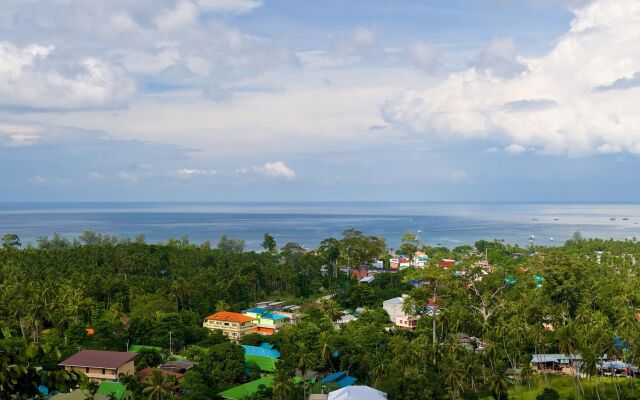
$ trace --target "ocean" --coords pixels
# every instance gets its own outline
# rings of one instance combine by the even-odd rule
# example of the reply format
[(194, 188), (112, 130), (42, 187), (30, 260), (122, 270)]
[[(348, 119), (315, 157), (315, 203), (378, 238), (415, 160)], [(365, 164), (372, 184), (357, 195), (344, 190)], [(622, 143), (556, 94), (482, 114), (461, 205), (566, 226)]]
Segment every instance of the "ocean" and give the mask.
[(215, 243), (221, 235), (244, 239), (248, 250), (259, 250), (265, 231), (274, 236), (279, 246), (289, 242), (295, 242), (309, 248), (316, 247), (322, 239), (329, 237), (339, 238), (344, 229), (355, 228), (367, 234), (385, 237), (390, 247), (395, 248), (404, 232), (415, 232), (423, 243), (453, 247), (464, 244), (471, 244), (480, 239), (502, 239), (509, 243), (528, 245), (530, 235), (535, 235), (535, 244), (548, 245), (561, 244), (579, 230), (584, 237), (592, 237), (622, 239), (640, 237), (640, 204), (444, 203), (412, 202), (295, 202), (267, 203), (240, 203), (0, 203), (0, 234), (17, 232), (23, 244), (32, 243), (40, 236), (50, 236), (57, 232), (71, 239), (86, 230), (130, 238), (142, 233), (148, 242), (161, 242), (171, 238), (188, 237), (190, 241), (200, 243), (208, 240)]

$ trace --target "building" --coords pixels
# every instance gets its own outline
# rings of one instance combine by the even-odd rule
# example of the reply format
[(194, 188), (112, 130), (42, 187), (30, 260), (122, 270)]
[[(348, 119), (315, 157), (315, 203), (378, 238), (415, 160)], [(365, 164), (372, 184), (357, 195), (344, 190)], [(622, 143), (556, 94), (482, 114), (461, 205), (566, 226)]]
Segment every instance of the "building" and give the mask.
[(290, 321), (288, 317), (279, 313), (272, 312), (270, 309), (262, 307), (256, 307), (249, 310), (243, 311), (243, 315), (252, 319), (255, 325), (252, 329), (252, 331), (263, 335), (271, 335), (275, 333)]
[(232, 341), (239, 342), (246, 334), (251, 332), (256, 326), (253, 318), (239, 313), (221, 311), (206, 317), (202, 326), (212, 331), (220, 331)]
[(423, 252), (417, 251), (419, 252), (415, 252), (414, 257), (412, 261), (414, 266), (419, 268), (423, 268), (427, 266), (430, 257)]
[(405, 313), (404, 308), (404, 297), (396, 297), (383, 302), (383, 309), (388, 313), (391, 320), (397, 327), (405, 328), (410, 330), (414, 330), (417, 326), (419, 320), (419, 316), (410, 316)]
[(329, 393), (328, 400), (387, 400), (387, 394), (373, 388), (366, 386), (350, 386)]
[(131, 352), (119, 352), (96, 350), (83, 350), (58, 364), (66, 371), (76, 371), (84, 374), (91, 380), (99, 383), (107, 381), (114, 382), (118, 380), (119, 375), (133, 375), (135, 371), (134, 359), (137, 353)]

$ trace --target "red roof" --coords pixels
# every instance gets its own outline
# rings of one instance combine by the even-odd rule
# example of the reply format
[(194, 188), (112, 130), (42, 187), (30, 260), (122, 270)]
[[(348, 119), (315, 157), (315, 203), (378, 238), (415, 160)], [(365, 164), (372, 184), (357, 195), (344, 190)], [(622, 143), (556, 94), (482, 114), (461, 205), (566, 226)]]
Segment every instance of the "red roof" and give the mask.
[(240, 313), (221, 311), (206, 317), (207, 320), (211, 320), (231, 322), (237, 322), (239, 323), (250, 322), (254, 320), (253, 318), (246, 316)]
[(58, 365), (65, 366), (86, 367), (110, 369), (116, 369), (134, 359), (137, 353), (133, 352), (120, 352), (96, 350), (83, 350), (63, 361)]
[(455, 265), (455, 260), (442, 260), (438, 265), (441, 267), (447, 267)]

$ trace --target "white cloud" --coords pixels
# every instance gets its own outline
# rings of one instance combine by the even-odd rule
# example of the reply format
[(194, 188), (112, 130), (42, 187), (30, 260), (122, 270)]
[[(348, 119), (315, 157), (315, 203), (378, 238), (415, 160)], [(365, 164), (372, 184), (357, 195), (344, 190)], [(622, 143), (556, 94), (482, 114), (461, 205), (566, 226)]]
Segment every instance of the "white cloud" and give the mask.
[(600, 0), (577, 9), (569, 32), (559, 38), (553, 48), (544, 56), (528, 59), (516, 55), (514, 44), (507, 41), (494, 42), (471, 68), (450, 75), (444, 82), (427, 90), (408, 90), (382, 107), (382, 115), (386, 121), (402, 129), (438, 137), (443, 140), (477, 138), (490, 139), (508, 145), (514, 143), (550, 154), (565, 154), (575, 157), (598, 152), (625, 152), (640, 153), (640, 116), (637, 105), (640, 88), (635, 81), (640, 69), (640, 2), (633, 0)]
[(295, 178), (296, 174), (294, 170), (287, 166), (284, 162), (280, 161), (275, 161), (271, 162), (267, 162), (261, 167), (256, 168), (265, 174), (265, 175), (276, 178), (281, 178), (286, 180), (290, 180)]
[(139, 179), (138, 175), (134, 173), (123, 171), (121, 171), (117, 173), (117, 177), (123, 181), (132, 184), (138, 183)]
[(183, 0), (170, 9), (165, 10), (154, 19), (154, 23), (160, 31), (168, 31), (175, 30), (196, 25), (199, 14), (198, 7), (189, 1)]
[(47, 179), (42, 176), (38, 174), (28, 179), (29, 183), (39, 185), (47, 183)]
[(263, 0), (199, 0), (198, 3), (203, 9), (213, 12), (228, 13), (241, 14), (249, 12), (263, 5)]
[(418, 68), (429, 71), (433, 69), (437, 64), (441, 52), (434, 46), (428, 43), (414, 42), (409, 45), (406, 51), (410, 61)]
[(517, 144), (512, 144), (504, 148), (506, 153), (513, 155), (521, 154), (522, 153), (526, 151), (526, 149), (524, 146)]
[(104, 174), (94, 171), (87, 173), (87, 177), (89, 180), (96, 181), (101, 181), (107, 179), (107, 178)]
[(7, 42), (0, 42), (0, 105), (25, 108), (63, 109), (108, 107), (122, 105), (133, 96), (135, 89), (134, 81), (119, 68), (94, 57), (85, 57), (76, 62), (66, 63), (53, 57), (55, 50), (53, 46), (31, 45), (22, 48)]
[(216, 175), (218, 172), (214, 170), (209, 171), (209, 170), (196, 169), (192, 168), (181, 168), (176, 171), (176, 174), (180, 177), (189, 178), (197, 176), (203, 176)]

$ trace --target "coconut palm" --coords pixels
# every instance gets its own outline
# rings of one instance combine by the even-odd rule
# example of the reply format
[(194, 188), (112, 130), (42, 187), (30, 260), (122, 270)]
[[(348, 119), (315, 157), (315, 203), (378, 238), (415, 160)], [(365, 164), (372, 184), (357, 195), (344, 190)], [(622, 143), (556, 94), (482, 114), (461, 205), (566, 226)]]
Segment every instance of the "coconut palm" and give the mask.
[(146, 387), (143, 389), (143, 393), (147, 396), (148, 400), (166, 400), (172, 397), (172, 392), (175, 382), (175, 378), (172, 376), (166, 377), (158, 370), (154, 370), (146, 383)]

